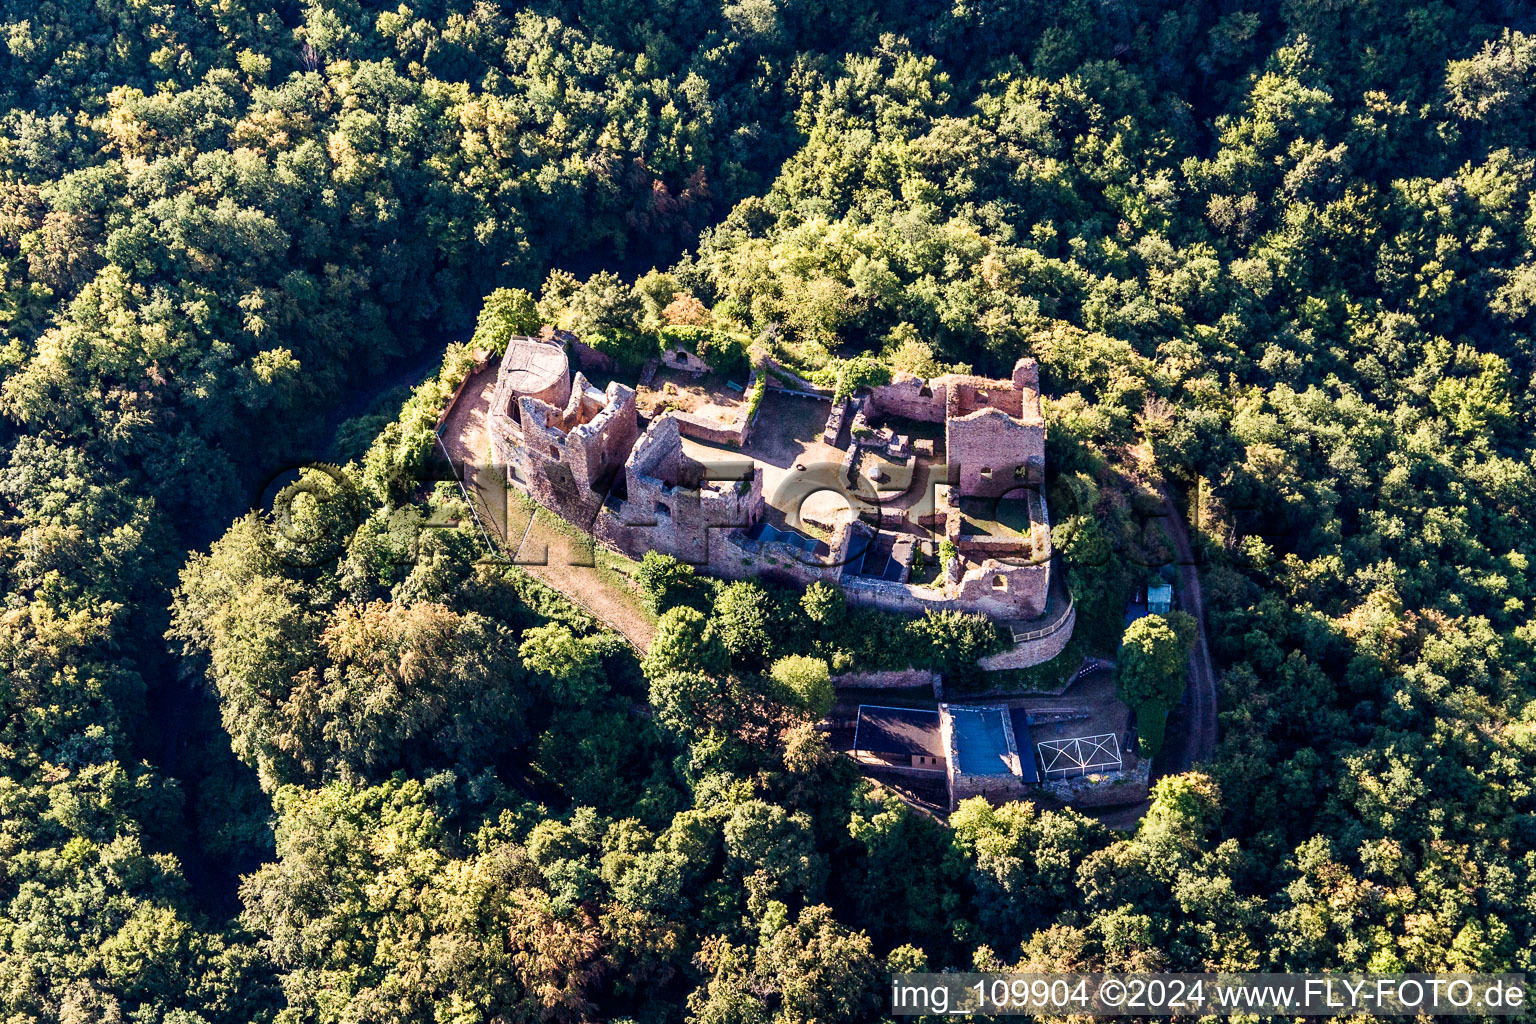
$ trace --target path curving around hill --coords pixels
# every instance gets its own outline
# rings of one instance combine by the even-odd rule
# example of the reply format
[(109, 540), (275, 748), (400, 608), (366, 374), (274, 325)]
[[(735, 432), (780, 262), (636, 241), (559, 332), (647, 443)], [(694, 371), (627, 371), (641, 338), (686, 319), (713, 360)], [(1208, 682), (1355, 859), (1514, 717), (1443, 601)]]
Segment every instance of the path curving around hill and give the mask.
[(1195, 617), (1198, 626), (1197, 638), (1189, 657), (1189, 682), (1179, 707), (1186, 721), (1178, 750), (1165, 750), (1167, 758), (1158, 758), (1167, 765), (1166, 775), (1191, 770), (1197, 764), (1211, 759), (1214, 755), (1218, 736), (1216, 676), (1209, 652), (1203, 594), (1185, 520), (1166, 487), (1158, 487), (1166, 513), (1167, 530), (1179, 562), (1180, 579), (1179, 602), (1181, 608)]

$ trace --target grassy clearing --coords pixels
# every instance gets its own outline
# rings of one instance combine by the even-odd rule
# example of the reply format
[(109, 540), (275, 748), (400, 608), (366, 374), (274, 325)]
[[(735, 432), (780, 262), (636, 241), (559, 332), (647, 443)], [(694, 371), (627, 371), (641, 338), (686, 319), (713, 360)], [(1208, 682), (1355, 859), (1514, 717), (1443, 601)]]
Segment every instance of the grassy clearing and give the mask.
[(597, 581), (653, 625), (658, 617), (643, 602), (633, 582), (633, 575), (639, 563), (597, 543), (591, 536), (547, 509), (534, 504), (533, 525), (528, 533), (529, 541), (542, 541), (549, 545), (551, 563), (558, 557), (558, 545), (550, 542), (554, 536), (564, 537), (568, 543), (564, 553), (569, 566), (581, 575)]

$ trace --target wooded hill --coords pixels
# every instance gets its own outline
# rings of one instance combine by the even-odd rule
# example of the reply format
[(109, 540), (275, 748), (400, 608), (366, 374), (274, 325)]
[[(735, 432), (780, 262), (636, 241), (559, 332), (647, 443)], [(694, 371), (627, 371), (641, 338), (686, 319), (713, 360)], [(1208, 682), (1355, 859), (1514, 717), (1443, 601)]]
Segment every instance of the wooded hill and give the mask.
[[(0, 5), (0, 1004), (4, 1021), (821, 1021), (877, 1018), (888, 970), (915, 968), (1496, 970), (1536, 961), (1536, 732), (1532, 312), (1536, 302), (1536, 26), (1519, 3), (798, 2), (279, 4), (7, 1)], [(797, 602), (745, 586), (669, 611), (675, 644), (647, 663), (518, 573), (481, 565), (473, 532), (416, 528), (463, 512), (452, 487), (419, 485), (433, 421), (469, 354), (452, 348), (439, 377), (341, 433), (380, 434), (365, 456), (288, 494), (284, 522), (244, 515), (260, 482), (330, 438), (330, 417), (402, 364), (473, 332), (482, 297), (502, 287), (484, 336), (523, 318), (558, 323), (622, 354), (679, 325), (753, 339), (793, 367), (838, 384), (962, 363), (989, 374), (1035, 355), (1047, 400), (1057, 533), (1081, 596), (1113, 594), (1134, 509), (1117, 479), (1162, 479), (1193, 502), (1221, 707), (1221, 747), (1201, 772), (1164, 780), (1137, 832), (1120, 836), (1075, 813), (967, 804), (944, 827), (860, 781), (809, 725), (823, 697), (816, 659), (782, 624), (832, 637), (843, 609), (825, 593)]]

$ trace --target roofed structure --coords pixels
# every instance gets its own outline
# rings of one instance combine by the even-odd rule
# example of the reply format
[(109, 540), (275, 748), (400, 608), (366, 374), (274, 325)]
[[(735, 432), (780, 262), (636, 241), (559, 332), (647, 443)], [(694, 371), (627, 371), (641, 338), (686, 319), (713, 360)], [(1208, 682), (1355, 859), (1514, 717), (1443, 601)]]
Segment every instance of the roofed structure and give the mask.
[(932, 710), (861, 705), (858, 712), (853, 751), (856, 758), (879, 760), (896, 767), (924, 768), (935, 771), (942, 770), (945, 761), (939, 711)]
[[(1027, 717), (1022, 713), (1001, 705), (973, 705), (939, 704), (940, 724), (947, 761), (947, 777), (951, 810), (967, 797), (982, 796), (995, 801), (1017, 799), (1026, 795), (1025, 785), (1039, 782), (1032, 751), (1028, 748)], [(1015, 721), (1025, 724), (1024, 745), (1020, 745), (1015, 734)]]

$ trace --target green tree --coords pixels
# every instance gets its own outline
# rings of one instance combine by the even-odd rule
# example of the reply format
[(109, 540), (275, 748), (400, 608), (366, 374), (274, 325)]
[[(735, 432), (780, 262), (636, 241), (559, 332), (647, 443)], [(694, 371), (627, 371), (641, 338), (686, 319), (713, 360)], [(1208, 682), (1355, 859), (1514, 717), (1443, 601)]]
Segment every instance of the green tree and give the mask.
[(809, 619), (817, 625), (826, 629), (834, 629), (842, 623), (845, 611), (845, 600), (841, 590), (822, 581), (812, 582), (801, 595), (801, 607)]
[(1143, 756), (1154, 757), (1161, 746), (1164, 722), (1170, 708), (1178, 701), (1186, 686), (1189, 653), (1195, 639), (1193, 618), (1186, 613), (1175, 611), (1166, 616), (1150, 615), (1135, 620), (1125, 630), (1116, 662), (1116, 695), (1137, 713)]
[(678, 604), (694, 604), (703, 599), (704, 583), (698, 577), (693, 567), (670, 556), (652, 550), (645, 552), (634, 573), (633, 578), (649, 608), (660, 615)]
[(653, 680), (675, 672), (696, 671), (711, 675), (722, 675), (727, 669), (728, 655), (716, 631), (714, 623), (695, 609), (684, 606), (672, 608), (662, 615), (642, 664), (646, 677)]
[(877, 1013), (882, 1000), (882, 971), (866, 934), (851, 931), (837, 921), (828, 907), (817, 905), (804, 908), (796, 920), (777, 931), (760, 946), (755, 962), (757, 972), (770, 982), (779, 997), (782, 1017), (792, 1020), (858, 1020)]
[(479, 314), (472, 342), (473, 346), (504, 354), (511, 337), (536, 335), (542, 323), (534, 296), (523, 289), (499, 288), (487, 296)]
[(795, 705), (815, 719), (822, 719), (830, 712), (835, 695), (827, 663), (822, 659), (800, 655), (787, 655), (776, 660), (771, 666), (770, 676)]
[(557, 623), (549, 623), (526, 630), (517, 651), (524, 665), (542, 680), (547, 680), (551, 697), (561, 704), (572, 705), (589, 704), (606, 691), (598, 647), (587, 639), (577, 637), (568, 626)]
[(773, 628), (773, 602), (765, 589), (754, 581), (736, 581), (721, 588), (715, 600), (712, 612), (711, 623), (725, 649), (733, 658), (756, 662), (766, 659), (773, 643), (771, 636)]

